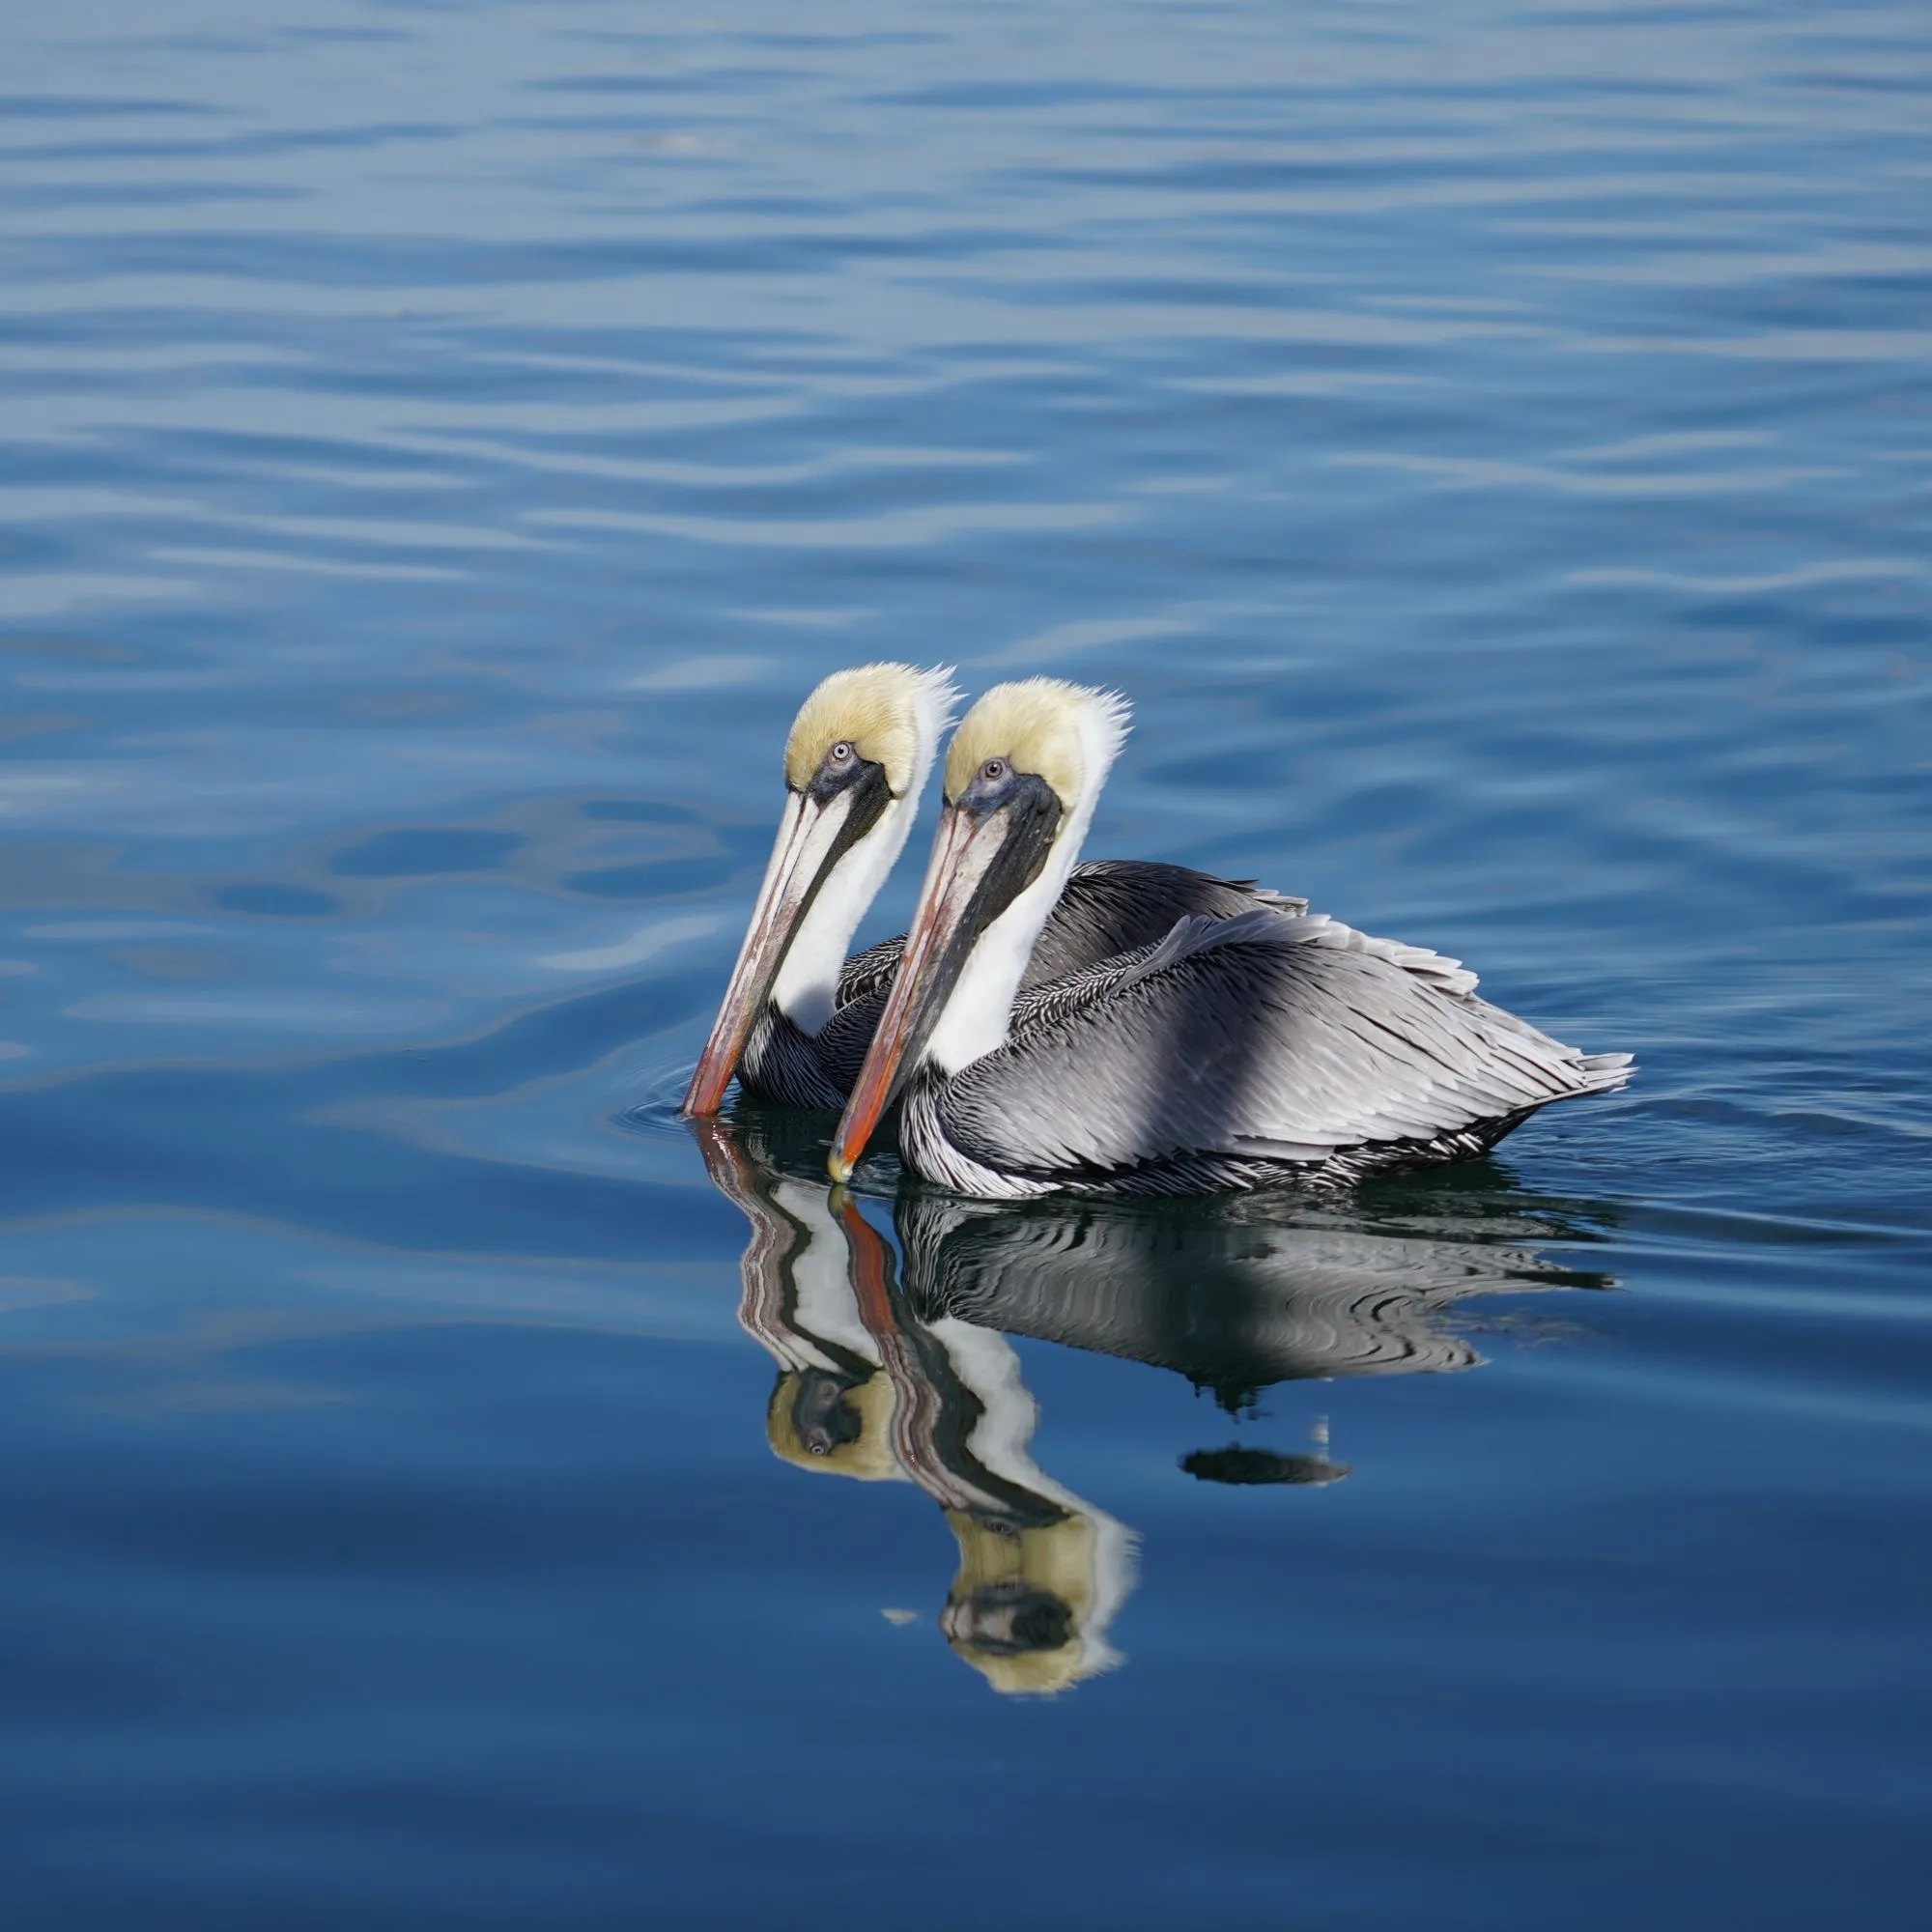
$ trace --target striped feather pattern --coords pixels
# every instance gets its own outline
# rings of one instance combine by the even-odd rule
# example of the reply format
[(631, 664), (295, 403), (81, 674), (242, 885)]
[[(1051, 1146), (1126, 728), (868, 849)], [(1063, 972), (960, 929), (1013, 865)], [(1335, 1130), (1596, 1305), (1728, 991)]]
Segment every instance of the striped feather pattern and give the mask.
[(1259, 908), (1228, 920), (1186, 920), (1155, 944), (1021, 992), (1009, 1043), (948, 1079), (926, 1066), (906, 1092), (900, 1142), (920, 1173), (968, 1193), (1005, 1198), (1045, 1192), (1214, 1193), (1288, 1182), (1336, 1188), (1378, 1173), (1478, 1154), (1544, 1104), (1623, 1086), (1631, 1071), (1629, 1055), (1582, 1055), (1475, 996), (1476, 977), (1439, 954), (1364, 935), (1327, 917)]

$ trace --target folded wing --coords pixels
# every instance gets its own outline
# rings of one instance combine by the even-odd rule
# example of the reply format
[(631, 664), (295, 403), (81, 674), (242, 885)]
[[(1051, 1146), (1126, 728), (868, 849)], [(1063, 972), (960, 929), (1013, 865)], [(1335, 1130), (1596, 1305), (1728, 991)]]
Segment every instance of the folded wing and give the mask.
[(1231, 919), (1183, 919), (1156, 945), (1022, 993), (1009, 1045), (961, 1070), (938, 1103), (947, 1138), (971, 1158), (1007, 1173), (1110, 1175), (1197, 1153), (1317, 1164), (1351, 1148), (1428, 1141), (1517, 1118), (1551, 1101), (1624, 1085), (1629, 1055), (1583, 1056), (1474, 996), (1475, 977), (1432, 952), (1371, 938), (1325, 917), (1263, 907)]

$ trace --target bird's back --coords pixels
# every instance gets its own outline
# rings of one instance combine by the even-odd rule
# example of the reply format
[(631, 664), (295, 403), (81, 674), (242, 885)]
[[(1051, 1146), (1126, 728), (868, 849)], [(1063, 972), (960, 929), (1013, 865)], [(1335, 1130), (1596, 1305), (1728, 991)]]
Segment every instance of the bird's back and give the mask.
[[(1098, 860), (1076, 865), (1035, 948), (1021, 985), (1029, 987), (1103, 966), (1109, 960), (1157, 943), (1187, 918), (1226, 919), (1265, 906), (1290, 914), (1303, 912), (1307, 901), (1256, 886), (1252, 881), (1231, 881), (1178, 865), (1152, 861)], [(901, 934), (850, 956), (841, 970), (837, 1009), (813, 1044), (827, 1079), (843, 1095), (853, 1087), (882, 1014), (904, 949)]]

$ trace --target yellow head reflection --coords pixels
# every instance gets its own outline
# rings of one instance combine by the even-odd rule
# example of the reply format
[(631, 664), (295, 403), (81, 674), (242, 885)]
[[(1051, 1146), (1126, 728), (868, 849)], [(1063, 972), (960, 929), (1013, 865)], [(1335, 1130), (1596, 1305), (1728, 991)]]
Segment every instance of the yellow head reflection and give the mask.
[(890, 1380), (879, 1371), (855, 1383), (824, 1370), (781, 1371), (767, 1411), (767, 1436), (774, 1455), (797, 1467), (867, 1481), (905, 1480), (892, 1453), (889, 1425), (894, 1400)]
[(1016, 1530), (976, 1520), (963, 1510), (948, 1510), (945, 1517), (958, 1543), (961, 1557), (940, 1622), (950, 1647), (1003, 1694), (1050, 1694), (1121, 1661), (1099, 1634), (1128, 1584), (1124, 1569), (1129, 1555), (1123, 1532), (1112, 1550), (1095, 1516), (1072, 1514), (1050, 1525)]

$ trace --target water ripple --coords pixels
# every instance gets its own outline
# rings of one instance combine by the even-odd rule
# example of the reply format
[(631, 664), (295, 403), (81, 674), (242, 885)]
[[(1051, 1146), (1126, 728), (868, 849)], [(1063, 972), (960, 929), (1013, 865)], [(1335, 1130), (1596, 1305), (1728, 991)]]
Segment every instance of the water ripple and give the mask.
[[(201, 0), (180, 17), (112, 0), (12, 22), (1, 117), (0, 1105), (4, 1800), (24, 1824), (9, 1901), (23, 1923), (771, 1923), (800, 1914), (805, 1861), (869, 1874), (835, 1910), (860, 1927), (982, 1918), (988, 1846), (1027, 1922), (1337, 1924), (1834, 1923), (1856, 1872), (1861, 1924), (1916, 1923), (1925, 1535), (1929, 830), (1927, 14), (1904, 5), (976, 8), (465, 8)], [(1116, 684), (1138, 709), (1093, 843), (1255, 877), (1472, 962), (1492, 995), (1565, 1037), (1639, 1055), (1628, 1094), (1526, 1125), (1497, 1158), (1329, 1206), (950, 1224), (925, 1196), (827, 1202), (817, 1120), (697, 1146), (675, 1107), (761, 874), (791, 709), (825, 670), (877, 656)], [(1012, 1694), (1028, 1636), (1115, 1666), (1043, 1712)], [(1440, 1371), (1307, 1379), (1364, 1359)], [(867, 932), (904, 922), (909, 863)]]

